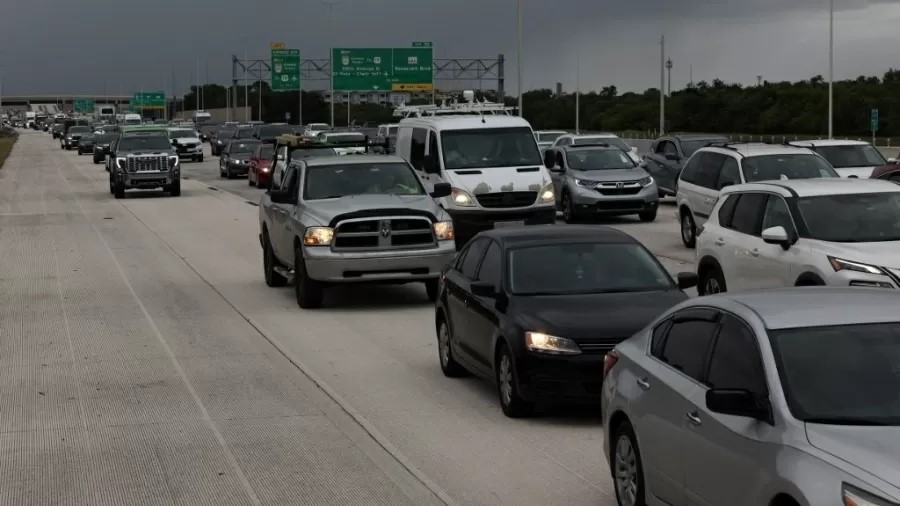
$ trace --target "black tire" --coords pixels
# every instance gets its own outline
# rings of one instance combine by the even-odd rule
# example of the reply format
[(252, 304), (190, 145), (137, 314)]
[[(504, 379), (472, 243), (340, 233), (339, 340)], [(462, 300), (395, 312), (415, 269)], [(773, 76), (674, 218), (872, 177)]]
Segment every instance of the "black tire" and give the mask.
[(726, 282), (724, 276), (719, 267), (711, 266), (701, 270), (699, 278), (698, 288), (698, 294), (702, 296), (709, 295), (714, 295), (720, 293), (725, 293), (727, 290)]
[(298, 306), (304, 309), (314, 309), (322, 306), (323, 291), (323, 287), (321, 283), (309, 278), (306, 269), (301, 249), (295, 248), (294, 262), (295, 282), (294, 280), (296, 298)]
[(579, 217), (568, 191), (564, 191), (562, 195), (561, 203), (563, 216), (563, 221), (566, 223), (577, 223)]
[(202, 155), (200, 155), (197, 160), (200, 164), (201, 163), (204, 161), (204, 156)]
[(527, 401), (521, 397), (518, 386), (518, 379), (514, 361), (508, 347), (502, 343), (497, 353), (496, 370), (496, 377), (499, 397), (501, 408), (506, 416), (513, 418), (525, 417), (531, 414), (534, 407), (533, 403)]
[(170, 196), (175, 197), (179, 197), (181, 194), (181, 181), (178, 177), (166, 190)]
[(466, 369), (457, 362), (453, 356), (452, 347), (449, 340), (450, 336), (450, 332), (449, 325), (442, 315), (438, 321), (437, 330), (439, 361), (442, 372), (446, 377), (455, 378), (462, 377), (467, 375)]
[(424, 282), (427, 296), (429, 301), (434, 302), (437, 300), (438, 294), (438, 279), (429, 279)]
[(264, 252), (263, 264), (265, 281), (267, 286), (272, 287), (282, 287), (286, 285), (287, 279), (273, 269), (278, 265), (278, 262), (273, 251), (268, 234), (266, 232), (263, 236)]
[(655, 221), (659, 210), (655, 208), (652, 210), (639, 213), (639, 217), (642, 222), (651, 222)]
[(93, 158), (93, 162), (94, 164), (98, 164), (100, 163), (99, 159), (95, 156)]
[(614, 484), (614, 488), (618, 504), (625, 506), (645, 506), (645, 484), (641, 458), (638, 443), (631, 425), (626, 419), (617, 426), (611, 440), (611, 458), (610, 467)]
[(124, 184), (120, 181), (115, 181), (113, 184), (113, 194), (116, 199), (125, 199), (125, 188)]
[(226, 166), (225, 170), (226, 178), (230, 180), (235, 178), (230, 168)]
[(681, 237), (684, 245), (688, 248), (694, 248), (696, 244), (696, 225), (690, 211), (682, 210), (680, 219), (681, 227)]

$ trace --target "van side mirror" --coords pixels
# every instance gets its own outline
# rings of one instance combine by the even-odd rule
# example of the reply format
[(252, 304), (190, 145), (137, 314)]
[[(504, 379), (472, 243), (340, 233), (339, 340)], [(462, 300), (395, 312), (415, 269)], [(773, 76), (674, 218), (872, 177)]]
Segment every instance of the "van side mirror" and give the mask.
[(452, 188), (450, 183), (438, 183), (434, 185), (433, 190), (430, 194), (431, 198), (442, 198), (451, 195)]
[(430, 174), (437, 174), (440, 172), (438, 167), (436, 161), (434, 154), (426, 154), (424, 157), (423, 169), (425, 173)]
[(560, 173), (564, 172), (564, 170), (560, 165), (556, 164), (553, 165), (553, 166), (549, 168), (550, 171), (556, 173)]
[(276, 161), (283, 161), (285, 160), (285, 156), (283, 154), (279, 153), (276, 156)]
[(706, 392), (706, 403), (709, 410), (716, 413), (750, 418), (766, 422), (770, 424), (774, 423), (771, 406), (768, 399), (746, 390), (732, 389), (711, 389)]
[(290, 204), (294, 203), (292, 196), (292, 192), (289, 190), (280, 189), (270, 191), (270, 198), (273, 203), (284, 204)]

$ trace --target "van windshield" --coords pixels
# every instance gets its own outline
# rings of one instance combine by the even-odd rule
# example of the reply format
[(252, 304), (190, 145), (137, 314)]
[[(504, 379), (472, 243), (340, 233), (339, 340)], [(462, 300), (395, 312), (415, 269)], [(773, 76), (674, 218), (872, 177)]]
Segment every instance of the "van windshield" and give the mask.
[(511, 128), (493, 128), (444, 131), (441, 136), (445, 168), (449, 170), (459, 169), (520, 166), (525, 165), (542, 165), (542, 160), (531, 129), (524, 127), (513, 127)]

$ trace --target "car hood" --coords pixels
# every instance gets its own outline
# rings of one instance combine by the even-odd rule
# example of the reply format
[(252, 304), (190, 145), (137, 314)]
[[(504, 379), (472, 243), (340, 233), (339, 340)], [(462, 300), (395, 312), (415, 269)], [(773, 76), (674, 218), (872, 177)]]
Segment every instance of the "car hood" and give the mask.
[(138, 150), (136, 151), (131, 151), (125, 152), (121, 151), (117, 152), (118, 156), (164, 156), (173, 154), (172, 150), (163, 151), (157, 150)]
[(305, 202), (305, 213), (318, 220), (321, 225), (328, 225), (341, 215), (362, 211), (376, 211), (381, 209), (390, 210), (392, 214), (397, 214), (398, 210), (409, 210), (429, 213), (442, 222), (450, 219), (429, 195), (394, 195), (366, 194), (362, 195), (345, 196), (337, 199), (315, 200)]
[(584, 171), (578, 170), (571, 170), (571, 175), (577, 178), (600, 182), (621, 181), (634, 181), (642, 179), (649, 175), (643, 168), (636, 167), (631, 169), (597, 170)]
[(868, 167), (857, 167), (839, 168), (835, 168), (836, 171), (841, 177), (846, 178), (853, 176), (863, 179), (871, 178), (870, 177), (876, 166), (872, 166)]
[(880, 267), (887, 267), (893, 269), (900, 276), (900, 241), (891, 241), (856, 243), (840, 243), (820, 241), (813, 241), (818, 245), (818, 249), (825, 254), (849, 261), (857, 262)]
[(582, 341), (613, 339), (624, 340), (643, 328), (663, 312), (688, 298), (684, 292), (676, 289), (666, 291), (554, 296), (514, 296), (510, 305), (510, 311), (515, 313), (523, 326), (528, 330), (541, 331), (571, 339), (577, 342)]
[(897, 488), (900, 483), (900, 427), (845, 426), (814, 424), (806, 423), (807, 437), (811, 445), (852, 465), (885, 482), (877, 485), (881, 488), (879, 495), (886, 493), (893, 494), (893, 497), (884, 497), (894, 501), (900, 501), (900, 489)]
[(551, 182), (547, 170), (543, 165), (537, 166), (530, 166), (526, 165), (519, 167), (508, 167), (457, 169), (446, 171), (451, 184), (455, 187), (461, 188), (476, 196), (489, 193), (516, 192), (523, 192), (528, 191), (539, 192), (543, 187)]

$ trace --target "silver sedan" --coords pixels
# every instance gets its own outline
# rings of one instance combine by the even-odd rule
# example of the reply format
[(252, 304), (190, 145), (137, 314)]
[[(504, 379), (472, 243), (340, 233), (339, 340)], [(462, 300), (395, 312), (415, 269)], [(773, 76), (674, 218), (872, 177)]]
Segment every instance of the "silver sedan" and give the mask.
[(900, 297), (892, 290), (796, 288), (739, 293), (693, 299), (674, 307), (641, 332), (617, 346), (604, 362), (603, 408), (606, 434), (605, 447), (619, 504), (823, 506), (830, 505), (900, 505)]

